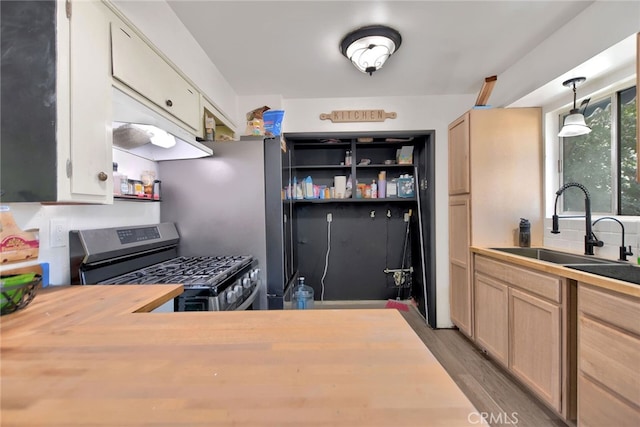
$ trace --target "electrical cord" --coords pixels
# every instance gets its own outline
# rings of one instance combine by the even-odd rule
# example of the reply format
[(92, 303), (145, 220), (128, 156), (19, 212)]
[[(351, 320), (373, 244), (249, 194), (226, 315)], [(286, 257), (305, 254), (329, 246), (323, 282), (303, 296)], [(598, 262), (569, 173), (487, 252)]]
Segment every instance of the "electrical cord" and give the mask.
[(328, 224), (327, 235), (327, 250), (325, 258), (325, 265), (323, 274), (321, 280), (321, 301), (324, 301), (324, 296), (325, 288), (324, 279), (325, 279), (328, 267), (328, 263), (331, 243), (331, 220), (326, 223)]

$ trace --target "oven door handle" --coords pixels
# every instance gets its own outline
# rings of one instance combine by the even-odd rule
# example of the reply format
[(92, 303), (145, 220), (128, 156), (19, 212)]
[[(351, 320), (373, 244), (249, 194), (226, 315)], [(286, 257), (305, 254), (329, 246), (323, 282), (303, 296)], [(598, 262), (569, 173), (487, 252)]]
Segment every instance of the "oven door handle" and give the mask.
[(247, 298), (244, 302), (235, 309), (236, 311), (245, 310), (253, 303), (256, 297), (259, 290), (261, 283), (257, 284), (252, 292)]

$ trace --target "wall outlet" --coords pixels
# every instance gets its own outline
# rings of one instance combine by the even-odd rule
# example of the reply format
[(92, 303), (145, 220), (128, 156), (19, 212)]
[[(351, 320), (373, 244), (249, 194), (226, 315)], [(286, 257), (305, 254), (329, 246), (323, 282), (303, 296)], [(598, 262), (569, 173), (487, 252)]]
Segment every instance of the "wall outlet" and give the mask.
[(328, 223), (332, 222), (332, 213), (328, 213), (327, 216), (327, 221)]
[(62, 218), (56, 218), (54, 219), (50, 219), (50, 247), (65, 247), (67, 239), (66, 238), (68, 232), (67, 227), (67, 223), (66, 219)]

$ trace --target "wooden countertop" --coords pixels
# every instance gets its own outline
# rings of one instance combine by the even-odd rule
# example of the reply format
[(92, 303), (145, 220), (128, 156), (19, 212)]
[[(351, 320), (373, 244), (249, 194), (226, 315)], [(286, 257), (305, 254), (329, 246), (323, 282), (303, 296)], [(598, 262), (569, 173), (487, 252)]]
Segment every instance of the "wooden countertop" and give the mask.
[(577, 270), (565, 267), (559, 264), (539, 260), (516, 255), (505, 252), (483, 247), (472, 246), (470, 251), (480, 254), (544, 272), (568, 278), (632, 296), (640, 297), (640, 286), (633, 283), (618, 280)]
[(396, 309), (145, 313), (183, 292), (180, 285), (54, 287), (41, 291), (23, 311), (0, 317), (1, 355), (1, 424), (5, 426), (142, 425), (189, 426), (206, 425), (263, 426), (307, 425), (348, 426), (448, 426), (478, 425), (479, 414)]

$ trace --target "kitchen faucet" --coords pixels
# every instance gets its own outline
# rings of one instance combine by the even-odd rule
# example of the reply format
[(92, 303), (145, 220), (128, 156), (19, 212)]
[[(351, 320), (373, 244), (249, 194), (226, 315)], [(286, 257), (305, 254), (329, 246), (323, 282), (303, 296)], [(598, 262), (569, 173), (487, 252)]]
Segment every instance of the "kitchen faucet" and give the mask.
[(622, 234), (621, 233), (622, 240), (622, 244), (619, 248), (619, 260), (623, 261), (627, 261), (627, 256), (633, 255), (630, 244), (628, 250), (626, 249), (625, 244), (625, 231), (623, 223), (617, 219), (612, 217), (602, 217), (593, 222), (594, 227), (595, 224), (602, 220), (608, 219), (617, 222), (621, 226)]
[[(589, 192), (582, 184), (572, 182), (563, 185), (556, 193), (554, 212), (552, 219), (552, 234), (559, 234), (559, 217), (557, 214), (558, 197), (567, 189), (571, 187), (576, 187), (583, 191), (585, 195), (585, 226), (586, 232), (584, 241), (585, 249), (584, 253), (587, 255), (594, 255), (593, 249), (595, 246), (601, 247), (605, 244), (598, 239), (592, 231), (591, 212), (591, 204)], [(563, 216), (563, 218), (576, 217), (583, 217), (583, 215), (576, 216)]]

